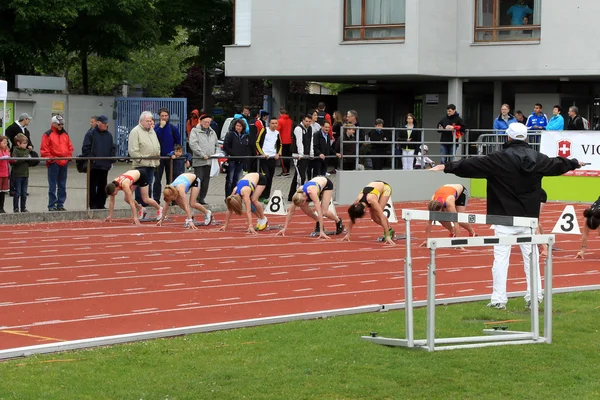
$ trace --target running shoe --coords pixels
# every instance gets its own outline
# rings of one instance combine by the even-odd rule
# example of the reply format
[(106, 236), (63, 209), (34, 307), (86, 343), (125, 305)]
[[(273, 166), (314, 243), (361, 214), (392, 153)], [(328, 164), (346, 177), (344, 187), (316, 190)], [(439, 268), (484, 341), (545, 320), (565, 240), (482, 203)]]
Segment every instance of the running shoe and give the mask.
[(344, 232), (344, 226), (341, 218), (340, 217), (338, 222), (336, 222), (336, 229), (335, 234), (338, 235)]
[(388, 236), (393, 239), (395, 236), (395, 231), (390, 227), (388, 231)]
[[(531, 304), (532, 304), (531, 300), (528, 300), (527, 302), (526, 300), (525, 307), (527, 310), (531, 310)], [(542, 305), (542, 300), (538, 300), (538, 304)]]
[(506, 305), (503, 303), (488, 303), (487, 306), (488, 308), (492, 308), (500, 310), (506, 310)]
[(265, 218), (261, 220), (259, 219), (255, 228), (255, 229), (259, 231), (262, 231), (266, 229), (268, 225), (268, 221), (267, 218)]
[(189, 219), (186, 219), (184, 224), (184, 228), (189, 228), (193, 223), (194, 225), (194, 221), (193, 217)]
[(162, 215), (162, 207), (158, 207), (160, 208), (158, 209), (156, 215), (156, 219), (157, 221), (161, 219)]
[(320, 233), (320, 225), (318, 221), (317, 220), (314, 231), (316, 233)]
[(147, 215), (147, 212), (145, 207), (142, 207), (138, 212), (138, 217), (141, 221), (141, 219), (145, 219)]
[(207, 210), (207, 214), (205, 214), (205, 218), (204, 222), (206, 226), (210, 225), (212, 221), (212, 212), (211, 210)]

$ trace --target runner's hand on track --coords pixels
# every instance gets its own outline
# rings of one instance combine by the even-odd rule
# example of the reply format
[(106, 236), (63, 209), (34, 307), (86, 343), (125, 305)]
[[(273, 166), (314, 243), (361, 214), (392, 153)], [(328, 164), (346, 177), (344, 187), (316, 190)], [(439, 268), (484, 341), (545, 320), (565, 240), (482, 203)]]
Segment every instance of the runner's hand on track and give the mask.
[(194, 223), (193, 222), (189, 224), (188, 229), (196, 230), (198, 229)]
[(346, 241), (350, 242), (350, 233), (347, 233), (342, 239), (342, 241)]
[(161, 220), (159, 220), (156, 224), (156, 226), (162, 226), (163, 221)]
[(319, 236), (319, 238), (327, 239), (331, 239), (330, 237), (323, 232), (321, 232)]
[(582, 258), (580, 259), (584, 259), (584, 253), (583, 251), (579, 251), (575, 257), (575, 259)]
[(112, 222), (112, 218), (110, 217), (106, 217), (108, 218), (105, 218), (104, 222), (110, 222), (108, 223)]
[(247, 233), (256, 235), (258, 234), (254, 228), (253, 227), (249, 227)]
[(140, 221), (137, 219), (135, 219), (133, 223), (136, 225), (140, 226), (142, 225)]
[(285, 231), (287, 230), (283, 229), (281, 230), (274, 235), (276, 236), (280, 236), (285, 237)]
[(392, 239), (391, 237), (386, 237), (385, 243), (391, 245), (395, 246), (396, 244)]
[(224, 231), (226, 230), (226, 226), (224, 224), (223, 226), (216, 230), (217, 231), (225, 232)]

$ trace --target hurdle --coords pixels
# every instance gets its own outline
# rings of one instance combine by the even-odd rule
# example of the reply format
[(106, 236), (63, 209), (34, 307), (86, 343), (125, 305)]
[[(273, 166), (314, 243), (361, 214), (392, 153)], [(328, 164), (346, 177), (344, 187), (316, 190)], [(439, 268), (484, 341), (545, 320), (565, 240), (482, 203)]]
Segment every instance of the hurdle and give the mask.
[[(403, 209), (402, 216), (406, 223), (406, 255), (404, 268), (405, 280), (405, 339), (380, 337), (373, 333), (369, 336), (363, 336), (362, 339), (378, 344), (420, 349), (430, 351), (446, 350), (515, 344), (552, 343), (552, 246), (555, 241), (555, 235), (534, 235), (538, 224), (538, 218), (533, 218), (459, 213), (437, 212)], [(530, 261), (531, 328), (529, 332), (487, 329), (482, 330), (488, 336), (479, 336), (448, 338), (435, 338), (435, 316), (436, 250), (441, 248), (474, 247), (501, 245), (523, 245), (524, 243), (533, 246), (540, 244), (548, 244), (548, 253), (544, 273), (544, 293), (545, 297), (544, 320), (544, 336), (540, 336), (538, 293), (537, 282), (539, 271), (539, 257), (535, 258), (532, 250)], [(525, 227), (530, 229), (531, 235), (492, 237), (435, 238), (427, 239), (427, 247), (430, 252), (427, 280), (427, 320), (425, 340), (415, 340), (414, 335), (412, 279), (411, 226), (412, 220), (425, 221), (432, 221)]]

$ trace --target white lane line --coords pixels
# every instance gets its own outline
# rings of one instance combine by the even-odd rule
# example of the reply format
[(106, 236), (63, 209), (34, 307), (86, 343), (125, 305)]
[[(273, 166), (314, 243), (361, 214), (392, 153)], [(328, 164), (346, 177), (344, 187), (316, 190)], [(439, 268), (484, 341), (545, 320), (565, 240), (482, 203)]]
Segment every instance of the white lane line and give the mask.
[(249, 275), (245, 276), (240, 276), (236, 278), (238, 279), (245, 279), (254, 278), (257, 276), (255, 275)]
[(462, 293), (474, 291), (476, 289), (470, 288), (469, 289), (457, 290), (457, 293)]
[(223, 264), (228, 264), (235, 263), (238, 261), (234, 260), (229, 260), (231, 261), (221, 261), (218, 263)]
[(158, 308), (145, 308), (147, 309), (142, 309), (132, 310), (133, 313), (138, 313), (154, 311), (158, 310)]
[(41, 263), (40, 266), (47, 266), (56, 265), (60, 265), (60, 263), (58, 262), (51, 262), (47, 263)]
[(77, 276), (77, 278), (81, 278), (96, 277), (100, 275), (98, 274), (86, 274), (88, 275), (83, 275)]
[(158, 257), (163, 255), (160, 253), (155, 253), (153, 254), (147, 254), (144, 256), (149, 257)]
[(43, 301), (56, 300), (62, 298), (60, 297), (49, 297), (45, 298), (39, 298), (35, 300), (37, 301)]
[(319, 270), (319, 268), (306, 268), (308, 269), (299, 270), (302, 272), (307, 272)]
[(177, 251), (179, 252), (175, 252), (175, 254), (190, 254), (193, 252), (191, 251)]
[(326, 286), (329, 288), (342, 287), (347, 285), (345, 284), (332, 284), (334, 285), (330, 285)]
[(84, 250), (89, 250), (92, 248), (88, 246), (86, 246), (84, 247), (75, 248), (73, 249), (79, 251)]
[(314, 289), (310, 288), (303, 288), (301, 289), (294, 289), (293, 292), (298, 292), (311, 291)]
[(74, 237), (73, 240), (84, 240), (89, 239), (89, 236), (77, 236), (79, 237)]
[(221, 281), (221, 279), (214, 279), (210, 280), (204, 280), (200, 282), (205, 283), (217, 282)]
[(155, 271), (162, 270), (168, 270), (172, 268), (170, 267), (156, 267), (158, 268), (153, 268), (151, 269)]
[(45, 278), (43, 279), (38, 279), (37, 282), (44, 282), (55, 281), (59, 279), (60, 278)]
[(1, 267), (0, 269), (6, 270), (11, 269), (15, 269), (22, 268), (22, 266), (4, 266), (6, 267)]
[(118, 257), (113, 257), (110, 259), (115, 260), (124, 259), (128, 259), (131, 257), (127, 256), (116, 256)]
[(135, 270), (128, 270), (126, 271), (117, 271), (116, 274), (126, 274), (138, 272)]
[(95, 296), (102, 295), (105, 293), (103, 292), (93, 292), (89, 293), (84, 293), (80, 295), (82, 296)]
[(15, 303), (13, 302), (2, 302), (4, 303), (0, 303), (0, 306), (5, 306), (10, 305)]
[(49, 320), (47, 321), (43, 321), (32, 323), (31, 326), (49, 325), (54, 324), (61, 323), (65, 322), (61, 320)]
[(94, 259), (88, 259), (86, 260), (78, 260), (75, 262), (80, 263), (84, 263), (97, 261)]
[(130, 288), (128, 289), (124, 289), (125, 292), (138, 291), (147, 289), (145, 288)]
[(83, 317), (86, 319), (89, 319), (102, 318), (111, 316), (111, 314), (99, 314), (97, 315), (91, 315)]
[(281, 275), (288, 274), (288, 272), (283, 271), (281, 272), (274, 272), (269, 275)]
[(232, 298), (218, 299), (217, 301), (223, 302), (228, 301), (232, 301), (239, 300), (242, 298), (236, 297)]
[(249, 260), (251, 261), (258, 261), (265, 260), (268, 258), (262, 257), (260, 258), (253, 258)]
[(58, 241), (58, 239), (42, 239), (41, 242), (53, 242)]
[(361, 284), (370, 283), (378, 282), (378, 280), (367, 280), (363, 281), (360, 281)]
[(277, 293), (276, 292), (273, 292), (269, 293), (257, 294), (257, 297), (261, 297), (270, 296), (277, 295)]
[(347, 265), (336, 265), (338, 266), (334, 266), (330, 267), (333, 269), (342, 268), (346, 268), (349, 266)]
[(450, 273), (454, 272), (458, 272), (462, 271), (462, 268), (459, 268), (455, 269), (451, 269), (444, 271)]
[(0, 284), (1, 286), (6, 285), (13, 285), (18, 283), (16, 282), (0, 282)]
[(213, 249), (209, 249), (203, 250), (207, 252), (221, 251), (221, 249), (211, 248)]
[(292, 258), (296, 256), (294, 255), (283, 255), (278, 258)]
[(403, 276), (394, 276), (389, 278), (391, 280), (399, 279), (403, 279)]
[(58, 252), (58, 250), (56, 249), (53, 249), (49, 250), (40, 250), (40, 253)]
[(124, 245), (118, 244), (114, 245), (106, 245), (105, 248), (116, 248), (121, 247)]
[(204, 264), (189, 264), (188, 267), (199, 267), (204, 266)]
[(192, 303), (188, 303), (182, 304), (177, 305), (177, 307), (186, 307), (198, 305), (201, 303), (193, 302)]
[(10, 253), (4, 253), (4, 256), (21, 255), (25, 253), (24, 252), (14, 252)]
[(526, 284), (526, 281), (514, 281), (516, 282), (512, 282), (515, 284)]
[(376, 262), (362, 262), (361, 265), (371, 265), (376, 264)]
[(176, 283), (172, 284), (168, 284), (162, 285), (165, 287), (171, 287), (182, 286), (186, 284), (184, 283)]

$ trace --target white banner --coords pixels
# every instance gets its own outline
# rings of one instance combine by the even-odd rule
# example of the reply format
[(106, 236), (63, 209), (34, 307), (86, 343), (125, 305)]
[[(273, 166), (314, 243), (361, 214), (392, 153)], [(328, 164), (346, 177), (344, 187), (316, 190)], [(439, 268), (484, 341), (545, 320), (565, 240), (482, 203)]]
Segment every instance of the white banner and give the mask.
[(7, 98), (7, 93), (8, 95), (7, 88), (7, 81), (1, 80), (0, 81), (0, 101), (5, 101)]
[(564, 175), (577, 176), (600, 176), (600, 132), (596, 131), (544, 131), (541, 135), (540, 152), (550, 157), (558, 157), (575, 158), (579, 161), (591, 164), (569, 172)]

